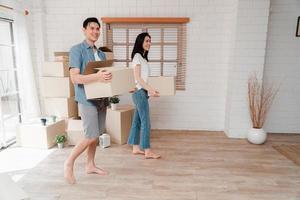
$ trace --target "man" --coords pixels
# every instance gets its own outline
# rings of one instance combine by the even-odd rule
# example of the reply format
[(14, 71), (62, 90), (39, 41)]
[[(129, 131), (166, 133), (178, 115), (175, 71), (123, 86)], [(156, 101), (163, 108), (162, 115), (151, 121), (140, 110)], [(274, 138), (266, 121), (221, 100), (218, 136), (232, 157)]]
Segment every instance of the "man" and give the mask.
[(85, 40), (83, 42), (72, 47), (70, 51), (70, 58), (69, 62), (70, 66), (70, 74), (71, 80), (75, 86), (75, 99), (78, 103), (79, 108), (83, 124), (85, 137), (78, 142), (67, 159), (64, 164), (64, 177), (68, 183), (72, 184), (77, 183), (73, 171), (75, 161), (81, 153), (83, 153), (87, 148), (87, 154), (86, 173), (92, 173), (100, 175), (105, 175), (108, 173), (102, 169), (97, 167), (95, 163), (95, 153), (99, 135), (102, 134), (105, 125), (106, 107), (107, 105), (105, 99), (95, 100), (87, 100), (83, 84), (97, 81), (104, 82), (110, 81), (112, 77), (111, 73), (103, 71), (99, 71), (96, 73), (87, 75), (83, 75), (86, 66), (89, 61), (97, 61), (106, 59), (104, 53), (96, 48), (95, 43), (98, 39), (100, 35), (100, 24), (97, 18), (88, 18), (83, 22), (83, 26), (82, 30), (85, 36)]

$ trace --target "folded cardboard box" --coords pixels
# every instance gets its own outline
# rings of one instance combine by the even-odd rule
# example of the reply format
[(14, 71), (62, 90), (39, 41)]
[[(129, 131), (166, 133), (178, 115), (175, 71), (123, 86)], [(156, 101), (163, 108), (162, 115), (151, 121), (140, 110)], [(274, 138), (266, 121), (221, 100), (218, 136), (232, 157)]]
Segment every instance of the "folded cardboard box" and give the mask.
[(161, 76), (157, 77), (148, 77), (148, 81), (147, 81), (149, 85), (153, 87), (153, 88), (159, 92), (160, 96), (171, 96), (175, 95), (176, 92), (175, 77), (168, 77)]
[(82, 124), (82, 120), (78, 118), (70, 118), (68, 121), (67, 133), (68, 139), (67, 141), (69, 145), (76, 145), (78, 141), (84, 138), (84, 129)]
[(123, 144), (127, 143), (128, 138), (130, 131), (133, 115), (134, 111), (134, 107), (131, 105), (118, 105), (118, 106), (117, 110), (112, 110), (109, 108), (107, 109), (106, 122), (106, 130), (109, 135), (110, 135), (112, 142), (119, 144)]
[(69, 63), (67, 62), (63, 62), (64, 61), (60, 62), (44, 62), (42, 66), (42, 74), (43, 76), (54, 77), (68, 77), (70, 76), (69, 71)]
[(66, 97), (66, 98), (75, 96), (74, 95), (74, 86), (71, 82), (70, 78), (68, 77), (42, 77), (40, 78), (42, 94), (45, 97)]
[(69, 118), (73, 117), (77, 117), (78, 113), (78, 107), (76, 102), (75, 101), (74, 97), (69, 97), (71, 98), (45, 98), (44, 101), (45, 111), (46, 115), (54, 115), (60, 118), (65, 118), (65, 117)]
[(18, 144), (23, 147), (47, 148), (50, 148), (55, 145), (55, 136), (59, 134), (65, 134), (65, 121), (63, 120), (59, 120), (53, 123), (51, 122), (47, 122), (46, 126), (43, 126), (39, 120), (38, 118), (37, 121), (25, 123), (20, 124), (17, 133), (17, 144)]
[(108, 71), (112, 73), (112, 79), (111, 81), (106, 83), (100, 82), (95, 82), (87, 84), (84, 85), (86, 95), (87, 99), (92, 99), (96, 98), (109, 97), (116, 95), (121, 95), (119, 94), (127, 93), (135, 87), (135, 84), (133, 70), (132, 68), (122, 67), (108, 67), (104, 68), (97, 69), (99, 70), (104, 70)]

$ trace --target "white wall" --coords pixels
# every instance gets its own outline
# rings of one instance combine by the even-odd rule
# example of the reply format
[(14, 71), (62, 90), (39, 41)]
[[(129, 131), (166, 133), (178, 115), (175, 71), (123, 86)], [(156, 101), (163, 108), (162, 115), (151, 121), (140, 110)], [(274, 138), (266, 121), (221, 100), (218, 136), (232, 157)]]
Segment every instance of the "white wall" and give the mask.
[(280, 84), (280, 88), (269, 114), (265, 125), (265, 129), (270, 132), (300, 133), (300, 37), (295, 37), (297, 20), (300, 15), (300, 0), (287, 0), (283, 1), (279, 0), (271, 0), (271, 10), (269, 22), (269, 28), (267, 46), (266, 60), (264, 77), (267, 82), (271, 83)]
[(225, 132), (228, 137), (239, 138), (244, 138), (251, 127), (251, 124), (248, 106), (247, 91), (248, 89), (247, 84), (249, 75), (255, 72), (262, 78), (264, 69), (268, 22), (270, 0), (240, 0), (238, 3), (238, 10), (236, 18), (235, 34), (229, 60), (228, 79), (228, 86), (226, 99)]
[[(73, 45), (82, 41), (83, 37), (81, 31), (82, 22), (86, 17), (95, 16), (100, 18), (104, 16), (157, 16), (190, 17), (191, 22), (188, 25), (188, 41), (186, 87), (186, 91), (182, 92), (179, 91), (175, 97), (167, 97), (151, 100), (151, 108), (152, 128), (169, 129), (224, 130), (225, 99), (227, 75), (227, 70), (230, 41), (232, 34), (233, 18), (236, 12), (236, 0), (225, 1), (193, 0), (180, 1), (178, 0), (112, 0), (104, 0), (100, 1), (94, 0), (81, 1), (77, 0), (50, 0), (44, 1), (45, 9), (45, 25), (44, 46), (46, 59), (53, 59), (53, 51), (67, 51)], [(124, 97), (125, 101), (130, 100), (130, 97)]]
[[(265, 70), (266, 77), (279, 77), (275, 74), (282, 74), (282, 65), (288, 70), (285, 75), (289, 81), (281, 92), (282, 97), (277, 99), (271, 111), (275, 115), (270, 118), (266, 125), (266, 130), (277, 131), (299, 132), (299, 127), (296, 123), (299, 118), (299, 107), (296, 101), (300, 99), (298, 94), (295, 98), (295, 93), (299, 91), (299, 87), (288, 87), (298, 82), (299, 78), (296, 74), (299, 70), (299, 59), (296, 54), (299, 49), (299, 39), (296, 45), (295, 38), (287, 39), (289, 33), (277, 29), (288, 28), (284, 20), (296, 14), (295, 8), (299, 8), (299, 0), (288, 0), (286, 5), (274, 0), (167, 0), (88, 0), (84, 1), (76, 0), (33, 0), (33, 25), (32, 38), (35, 51), (33, 55), (38, 73), (42, 59), (49, 60), (53, 59), (53, 51), (68, 51), (71, 46), (82, 41), (84, 38), (81, 32), (82, 21), (86, 18), (92, 16), (100, 18), (106, 16), (110, 17), (121, 16), (141, 17), (145, 16), (160, 17), (191, 17), (188, 25), (186, 90), (177, 92), (176, 97), (163, 97), (151, 100), (151, 112), (152, 128), (157, 129), (210, 130), (224, 130), (229, 137), (245, 137), (250, 124), (247, 102), (246, 87), (248, 75), (256, 69), (261, 76)], [(265, 61), (269, 10), (270, 1), (275, 10), (281, 10), (277, 17), (272, 13), (270, 24), (270, 36), (268, 42), (267, 57)], [(283, 45), (290, 59), (271, 56), (278, 52), (277, 47)], [(127, 96), (122, 97), (123, 103), (132, 101), (128, 94)], [(280, 38), (281, 42), (269, 44), (273, 41)], [(276, 21), (279, 17), (283, 17), (282, 23)], [(289, 90), (293, 90), (293, 94), (285, 95)], [(287, 110), (283, 109), (284, 105), (289, 105)], [(294, 12), (288, 14), (290, 7)], [(101, 37), (98, 45), (102, 44)], [(266, 61), (266, 70), (263, 69)], [(290, 100), (292, 96), (295, 100)], [(280, 128), (277, 123), (281, 123)], [(293, 26), (292, 31), (296, 30)], [(278, 22), (281, 26), (277, 26)], [(293, 52), (290, 48), (294, 48)]]

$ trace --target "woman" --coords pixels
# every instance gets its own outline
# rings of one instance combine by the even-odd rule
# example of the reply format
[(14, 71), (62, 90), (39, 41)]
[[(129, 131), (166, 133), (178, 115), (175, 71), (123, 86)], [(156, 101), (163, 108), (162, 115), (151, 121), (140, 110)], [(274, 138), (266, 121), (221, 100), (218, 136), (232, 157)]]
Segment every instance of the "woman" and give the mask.
[(153, 88), (147, 84), (147, 80), (150, 72), (150, 69), (148, 63), (148, 54), (151, 44), (151, 36), (147, 33), (142, 33), (137, 36), (131, 57), (132, 59), (132, 66), (134, 69), (134, 74), (136, 85), (135, 91), (132, 95), (133, 101), (136, 107), (132, 124), (128, 141), (128, 144), (133, 145), (133, 154), (143, 154), (146, 159), (156, 159), (160, 158), (160, 155), (153, 152), (150, 147), (150, 122), (149, 107), (148, 100), (149, 96), (158, 97), (159, 93)]

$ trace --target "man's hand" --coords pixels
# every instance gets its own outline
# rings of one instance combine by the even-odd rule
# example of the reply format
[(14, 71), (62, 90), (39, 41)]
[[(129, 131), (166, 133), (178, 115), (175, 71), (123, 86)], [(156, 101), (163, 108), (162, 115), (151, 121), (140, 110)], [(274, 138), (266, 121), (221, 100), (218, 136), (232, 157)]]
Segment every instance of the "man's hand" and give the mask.
[(109, 72), (105, 70), (99, 70), (97, 73), (97, 75), (99, 79), (99, 81), (104, 82), (109, 82), (112, 78), (112, 74)]

